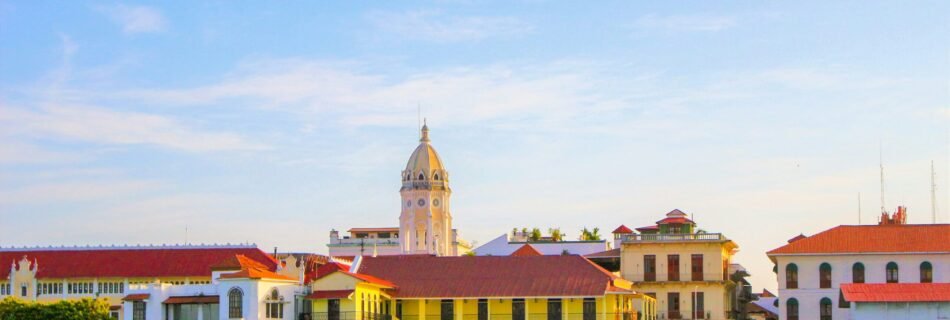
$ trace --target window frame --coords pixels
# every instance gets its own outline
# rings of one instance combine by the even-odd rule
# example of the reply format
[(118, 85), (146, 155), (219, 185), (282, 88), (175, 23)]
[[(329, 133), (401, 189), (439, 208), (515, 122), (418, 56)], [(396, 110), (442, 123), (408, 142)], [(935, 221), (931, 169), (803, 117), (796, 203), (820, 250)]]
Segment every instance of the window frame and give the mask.
[(785, 270), (785, 275), (786, 289), (798, 289), (798, 269), (797, 264), (793, 263), (787, 263)]
[(896, 262), (890, 261), (892, 262), (888, 262), (885, 268), (886, 283), (899, 283), (899, 266)]
[(922, 261), (919, 267), (920, 275), (919, 283), (933, 283), (933, 268), (932, 264), (928, 261)]
[[(852, 266), (852, 283), (864, 283), (866, 280), (866, 269), (863, 263), (859, 262), (855, 262)], [(860, 277), (857, 276), (860, 275)]]
[(831, 288), (832, 284), (832, 267), (828, 262), (823, 262), (819, 267), (819, 288), (826, 289)]
[[(243, 318), (243, 291), (238, 287), (232, 287), (228, 292), (228, 315), (229, 319), (238, 319)], [(235, 307), (235, 298), (238, 304)]]
[(833, 312), (833, 304), (830, 298), (824, 297), (819, 301), (819, 320), (832, 320)]
[(679, 254), (668, 254), (667, 257), (667, 281), (680, 281), (680, 274), (681, 272), (680, 267), (680, 263)]
[(799, 320), (800, 313), (798, 300), (795, 298), (789, 298), (786, 302), (786, 320)]

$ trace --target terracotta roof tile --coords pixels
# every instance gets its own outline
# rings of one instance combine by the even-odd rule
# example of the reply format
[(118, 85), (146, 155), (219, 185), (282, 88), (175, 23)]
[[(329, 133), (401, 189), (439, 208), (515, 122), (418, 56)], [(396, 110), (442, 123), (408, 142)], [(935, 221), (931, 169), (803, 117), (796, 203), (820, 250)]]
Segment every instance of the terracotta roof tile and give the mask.
[(681, 217), (668, 217), (656, 222), (658, 225), (661, 224), (693, 224), (695, 223), (691, 220), (687, 218)]
[(539, 251), (533, 246), (529, 244), (525, 244), (510, 254), (510, 256), (537, 256), (544, 255)]
[(876, 283), (872, 284), (866, 283), (861, 284), (847, 283), (841, 285), (841, 291), (846, 301), (853, 302), (950, 302), (950, 283)]
[(929, 224), (925, 225), (844, 225), (835, 227), (812, 236), (800, 239), (768, 252), (767, 255), (833, 253), (887, 253), (910, 252), (950, 252), (950, 224)]
[(39, 266), (37, 278), (116, 277), (167, 277), (210, 276), (212, 266), (238, 254), (243, 255), (271, 269), (276, 268), (276, 261), (257, 247), (189, 248), (158, 247), (154, 248), (92, 248), (26, 251), (22, 250), (0, 251), (0, 261), (8, 267), (0, 268), (0, 279), (9, 277), (9, 262), (20, 261), (25, 255), (29, 261), (37, 260)]
[[(420, 297), (530, 297), (553, 296), (601, 296), (617, 277), (580, 256), (575, 255), (525, 256), (521, 257), (503, 256), (480, 256), (440, 257), (420, 255), (364, 257), (357, 272), (392, 281), (398, 288), (393, 292), (396, 296), (405, 298)], [(425, 269), (429, 272), (418, 272)]]
[(633, 233), (633, 230), (624, 225), (621, 225), (618, 227), (613, 231), (612, 230), (612, 234), (626, 234)]
[(150, 295), (150, 294), (145, 293), (147, 294), (129, 294), (122, 298), (123, 301), (139, 301), (149, 299)]
[(605, 251), (593, 253), (585, 255), (586, 258), (619, 258), (620, 256), (620, 248), (615, 248), (617, 249), (613, 249)]

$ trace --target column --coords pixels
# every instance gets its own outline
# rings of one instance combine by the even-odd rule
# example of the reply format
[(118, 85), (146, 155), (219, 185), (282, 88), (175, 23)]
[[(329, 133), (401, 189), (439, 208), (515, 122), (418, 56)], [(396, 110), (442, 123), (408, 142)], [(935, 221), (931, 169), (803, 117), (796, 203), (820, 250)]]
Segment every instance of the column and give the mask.
[(434, 248), (432, 248), (433, 244), (433, 238), (434, 240), (432, 221), (432, 214), (430, 210), (426, 213), (428, 218), (426, 224), (426, 242), (423, 247), (426, 249), (427, 253), (432, 253)]
[(426, 320), (426, 308), (427, 300), (423, 299), (419, 299), (417, 304), (419, 309), (418, 312), (418, 320)]
[[(465, 300), (463, 299), (455, 299), (453, 300), (454, 308), (453, 306), (454, 315), (454, 319), (457, 320), (464, 320), (463, 313), (464, 315), (464, 306)], [(477, 299), (475, 303), (477, 304)]]

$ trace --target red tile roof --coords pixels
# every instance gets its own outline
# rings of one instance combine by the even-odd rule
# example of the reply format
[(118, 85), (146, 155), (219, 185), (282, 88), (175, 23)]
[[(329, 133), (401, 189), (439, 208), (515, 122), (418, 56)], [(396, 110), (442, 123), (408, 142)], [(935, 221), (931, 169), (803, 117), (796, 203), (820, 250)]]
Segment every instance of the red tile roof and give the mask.
[(253, 268), (268, 269), (268, 267), (246, 256), (241, 254), (237, 254), (226, 258), (223, 260), (211, 266), (211, 270), (217, 270), (215, 271), (226, 270), (239, 270), (249, 268)]
[(219, 278), (222, 279), (266, 279), (289, 280), (297, 280), (291, 277), (290, 277), (266, 270), (262, 269), (254, 268), (250, 268), (248, 269), (243, 269), (243, 270), (231, 273), (221, 274)]
[(543, 255), (543, 254), (530, 244), (525, 244), (510, 254), (510, 256), (538, 256)]
[(494, 297), (600, 296), (605, 294), (610, 286), (623, 280), (608, 272), (586, 259), (577, 255), (526, 256), (522, 257), (502, 256), (477, 256), (443, 257), (420, 255), (364, 257), (357, 272), (392, 281), (398, 288), (393, 292), (396, 296), (405, 298)]
[(130, 294), (122, 298), (123, 301), (139, 301), (149, 299), (150, 295), (151, 294)]
[(355, 290), (322, 290), (320, 291), (316, 291), (305, 297), (308, 299), (343, 299), (349, 297)]
[(624, 225), (621, 225), (618, 227), (613, 231), (612, 230), (612, 234), (626, 234), (633, 233), (633, 230)]
[(800, 239), (768, 252), (767, 255), (800, 254), (843, 253), (889, 253), (912, 252), (950, 252), (950, 224), (929, 224), (927, 225), (862, 225), (858, 226), (846, 225), (838, 226), (808, 237)]
[(655, 225), (651, 226), (647, 226), (636, 228), (637, 231), (645, 231), (658, 230), (659, 228), (659, 226)]
[(841, 291), (846, 301), (853, 302), (950, 302), (950, 283), (877, 283), (871, 284), (867, 283), (857, 284), (851, 283), (841, 284)]
[(605, 251), (593, 253), (585, 255), (586, 258), (619, 258), (620, 256), (620, 248), (615, 248), (617, 249), (613, 249)]
[[(178, 247), (96, 248), (20, 250), (20, 249), (0, 251), (0, 262), (8, 266), (11, 261), (20, 261), (24, 256), (31, 261), (36, 260), (39, 265), (37, 278), (115, 277), (166, 277), (211, 276), (211, 266), (231, 257), (240, 254), (260, 263), (273, 270), (276, 266), (276, 261), (258, 248), (250, 246), (240, 247)], [(9, 277), (10, 267), (0, 268), (0, 279)]]
[(693, 221), (687, 218), (681, 217), (668, 217), (656, 222), (658, 225), (661, 224), (695, 224)]
[(209, 296), (173, 296), (166, 299), (163, 303), (166, 304), (215, 304), (219, 303), (219, 296), (215, 295), (211, 295)]

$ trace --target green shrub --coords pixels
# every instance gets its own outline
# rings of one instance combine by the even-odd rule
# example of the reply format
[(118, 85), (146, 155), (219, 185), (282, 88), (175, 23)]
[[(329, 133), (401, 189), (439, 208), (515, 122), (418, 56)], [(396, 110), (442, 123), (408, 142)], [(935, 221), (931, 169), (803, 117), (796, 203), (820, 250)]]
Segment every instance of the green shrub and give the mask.
[(91, 299), (85, 298), (80, 300), (68, 301), (61, 301), (49, 304), (32, 302), (25, 302), (12, 297), (8, 297), (0, 301), (0, 320), (107, 320), (111, 319), (109, 315), (109, 303), (104, 299)]

